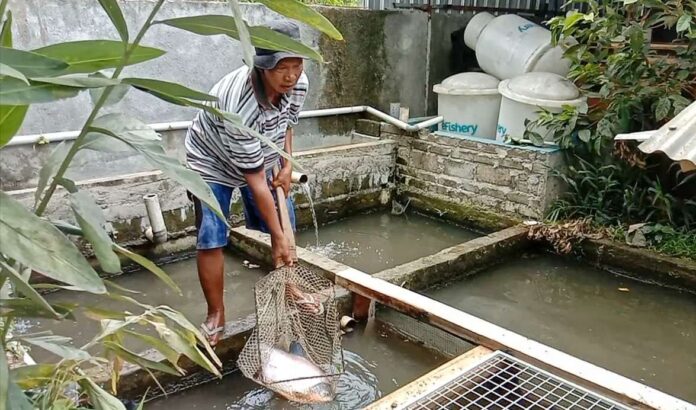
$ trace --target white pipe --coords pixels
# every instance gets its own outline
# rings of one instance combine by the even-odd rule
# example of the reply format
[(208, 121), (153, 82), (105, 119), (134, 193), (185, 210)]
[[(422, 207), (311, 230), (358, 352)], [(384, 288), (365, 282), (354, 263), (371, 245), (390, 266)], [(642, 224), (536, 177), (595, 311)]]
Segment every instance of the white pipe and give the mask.
[(145, 204), (150, 226), (146, 228), (145, 235), (150, 242), (159, 243), (164, 243), (167, 239), (167, 231), (157, 194), (148, 194), (143, 197)]
[[(303, 111), (299, 113), (299, 118), (311, 118), (367, 112), (405, 131), (414, 132), (442, 122), (444, 118), (440, 116), (424, 121), (420, 123), (411, 125), (404, 122), (378, 110), (368, 106), (354, 106), (350, 107), (344, 107)], [(53, 142), (68, 141), (76, 139), (80, 132), (78, 131), (65, 131), (52, 133), (17, 136), (11, 139), (7, 146), (31, 145), (41, 142)], [(184, 130), (190, 127), (192, 121), (175, 121), (177, 122), (156, 123), (147, 125), (157, 132), (167, 131)]]
[(291, 181), (294, 183), (305, 183), (308, 181), (308, 177), (306, 174), (294, 171), (293, 171), (291, 175)]

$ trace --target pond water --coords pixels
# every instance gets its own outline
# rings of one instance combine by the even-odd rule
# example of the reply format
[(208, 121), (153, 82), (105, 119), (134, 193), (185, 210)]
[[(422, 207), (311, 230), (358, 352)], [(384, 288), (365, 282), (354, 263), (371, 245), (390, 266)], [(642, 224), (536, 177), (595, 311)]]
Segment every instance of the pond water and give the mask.
[(368, 273), (374, 273), (415, 260), (422, 257), (436, 253), (444, 249), (475, 238), (482, 235), (456, 225), (417, 214), (408, 213), (400, 216), (393, 215), (389, 212), (380, 212), (376, 213), (357, 215), (320, 227), (319, 232), (320, 245), (316, 247), (316, 238), (313, 230), (301, 231), (297, 236), (297, 245)]
[(271, 391), (234, 372), (219, 380), (207, 383), (185, 391), (149, 401), (144, 407), (149, 410), (222, 409), (359, 409), (414, 380), (447, 361), (445, 357), (408, 340), (393, 331), (390, 326), (377, 320), (373, 320), (366, 325), (343, 337), (345, 373), (339, 378), (337, 396), (333, 402), (316, 406), (294, 404), (276, 395)]
[(696, 402), (696, 295), (642, 283), (596, 269), (575, 261), (551, 255), (533, 255), (514, 260), (443, 287), (423, 292), (428, 296), (466, 312), (590, 362), (688, 401)]

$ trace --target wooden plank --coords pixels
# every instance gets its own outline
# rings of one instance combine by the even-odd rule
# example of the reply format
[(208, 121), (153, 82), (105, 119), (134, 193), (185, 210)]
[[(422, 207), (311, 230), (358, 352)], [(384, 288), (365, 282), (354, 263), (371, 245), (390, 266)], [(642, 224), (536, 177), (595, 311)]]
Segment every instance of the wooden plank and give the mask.
[(512, 355), (569, 380), (635, 408), (644, 409), (649, 408), (669, 410), (696, 410), (696, 406), (647, 386), (510, 331), (491, 323), (421, 295), (352, 268), (348, 268), (335, 273), (336, 284), (354, 292), (370, 298), (425, 322), (431, 324), (467, 340), (494, 350), (502, 350)]
[(396, 391), (373, 403), (366, 407), (365, 410), (385, 410), (402, 409), (419, 397), (421, 397), (456, 378), (464, 372), (484, 361), (493, 354), (493, 351), (483, 346), (478, 346), (474, 348), (439, 367)]

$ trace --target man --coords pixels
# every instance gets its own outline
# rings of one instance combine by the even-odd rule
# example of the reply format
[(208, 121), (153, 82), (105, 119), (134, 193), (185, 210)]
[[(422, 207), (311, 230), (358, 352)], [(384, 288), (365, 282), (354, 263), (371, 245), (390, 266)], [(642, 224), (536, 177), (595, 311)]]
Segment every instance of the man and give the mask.
[[(185, 142), (188, 166), (200, 174), (210, 186), (224, 213), (228, 218), (232, 193), (235, 188), (241, 188), (247, 227), (271, 234), (272, 256), (276, 266), (292, 265), (287, 242), (276, 209), (276, 199), (272, 188), (282, 187), (287, 195), (290, 189), (292, 168), (290, 162), (282, 160), (279, 154), (253, 136), (241, 131), (232, 124), (204, 111), (199, 111), (188, 132)], [(308, 80), (303, 71), (303, 57), (292, 53), (256, 49), (253, 69), (244, 66), (227, 75), (214, 86), (210, 93), (219, 99), (215, 104), (218, 109), (240, 115), (245, 125), (263, 134), (291, 155), (293, 134), (291, 126), (295, 126), (308, 89)], [(207, 302), (207, 317), (201, 328), (213, 347), (217, 343), (224, 329), (225, 318), (223, 298), (224, 257), (223, 248), (227, 245), (229, 232), (221, 219), (194, 197), (198, 232), (197, 245), (197, 265), (200, 282)], [(269, 28), (299, 41), (299, 27), (293, 22), (283, 20), (270, 23)], [(292, 202), (288, 199), (290, 218), (294, 230), (294, 210)], [(275, 165), (281, 165), (281, 171), (274, 177), (271, 172)]]

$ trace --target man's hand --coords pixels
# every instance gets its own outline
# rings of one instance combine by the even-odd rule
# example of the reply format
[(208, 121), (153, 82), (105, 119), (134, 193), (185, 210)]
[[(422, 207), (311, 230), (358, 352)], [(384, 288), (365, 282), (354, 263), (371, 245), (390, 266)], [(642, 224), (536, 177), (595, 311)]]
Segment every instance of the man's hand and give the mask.
[(275, 268), (279, 268), (283, 266), (287, 266), (289, 267), (293, 266), (293, 260), (290, 254), (288, 242), (284, 235), (273, 235), (272, 233), (271, 237), (272, 251), (272, 255), (273, 261)]
[(278, 173), (274, 179), (273, 178), (272, 184), (273, 188), (282, 187), (284, 191), (286, 196), (289, 194), (291, 183), (292, 170), (291, 166), (284, 166)]

